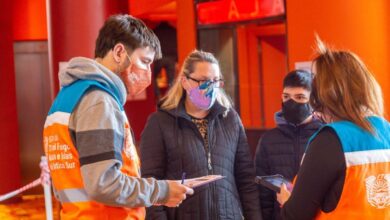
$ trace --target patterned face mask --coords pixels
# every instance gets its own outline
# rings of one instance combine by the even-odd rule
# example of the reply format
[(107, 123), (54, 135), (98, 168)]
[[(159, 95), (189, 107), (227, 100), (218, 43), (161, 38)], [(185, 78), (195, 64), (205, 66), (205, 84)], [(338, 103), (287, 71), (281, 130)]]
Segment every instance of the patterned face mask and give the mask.
[(206, 81), (206, 82), (197, 87), (193, 88), (188, 91), (188, 94), (189, 98), (194, 105), (200, 109), (204, 110), (208, 110), (212, 107), (215, 102), (216, 98), (216, 89), (213, 85), (212, 81)]
[(148, 68), (144, 68), (141, 64), (139, 58), (134, 61), (132, 61), (130, 57), (126, 54), (131, 64), (130, 70), (127, 74), (127, 79), (125, 84), (126, 84), (128, 91), (130, 95), (136, 95), (140, 93), (146, 89), (151, 83), (151, 72)]

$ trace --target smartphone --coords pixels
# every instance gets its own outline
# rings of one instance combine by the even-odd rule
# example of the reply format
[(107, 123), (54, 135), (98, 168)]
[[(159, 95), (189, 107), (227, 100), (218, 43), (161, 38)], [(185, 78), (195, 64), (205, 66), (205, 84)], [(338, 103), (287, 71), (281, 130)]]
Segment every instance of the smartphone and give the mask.
[(280, 174), (275, 174), (277, 175), (261, 176), (256, 176), (255, 181), (256, 183), (266, 187), (278, 193), (280, 192), (281, 185), (284, 183), (287, 187), (291, 189), (292, 185), (289, 180), (284, 177)]

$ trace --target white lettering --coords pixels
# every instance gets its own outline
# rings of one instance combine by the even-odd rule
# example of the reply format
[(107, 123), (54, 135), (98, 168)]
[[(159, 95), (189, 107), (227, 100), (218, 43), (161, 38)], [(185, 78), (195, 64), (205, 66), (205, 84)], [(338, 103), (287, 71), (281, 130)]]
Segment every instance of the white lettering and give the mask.
[(68, 163), (70, 162), (65, 162), (66, 168), (69, 169), (74, 169), (76, 167), (75, 162), (72, 162)]
[(68, 152), (66, 151), (70, 150), (70, 147), (66, 144), (61, 144), (57, 143), (57, 150), (62, 151)]
[(48, 154), (48, 160), (51, 161), (56, 160), (56, 155), (54, 154)]
[(70, 153), (61, 153), (61, 159), (64, 160), (72, 160), (73, 159), (73, 155)]
[(63, 163), (55, 162), (56, 163), (51, 163), (50, 166), (50, 170), (53, 170), (51, 171), (61, 169), (65, 169), (65, 165)]

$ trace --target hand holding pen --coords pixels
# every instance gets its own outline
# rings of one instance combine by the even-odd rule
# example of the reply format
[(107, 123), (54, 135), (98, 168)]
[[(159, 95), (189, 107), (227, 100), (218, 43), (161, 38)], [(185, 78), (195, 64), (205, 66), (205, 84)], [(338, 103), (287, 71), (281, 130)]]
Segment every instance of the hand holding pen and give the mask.
[(168, 197), (165, 204), (163, 205), (170, 207), (178, 207), (182, 202), (182, 201), (186, 199), (186, 194), (191, 195), (194, 193), (194, 190), (184, 185), (183, 186), (185, 179), (186, 174), (184, 173), (183, 172), (182, 177), (181, 182), (180, 182), (176, 180), (167, 180), (169, 189), (168, 196)]

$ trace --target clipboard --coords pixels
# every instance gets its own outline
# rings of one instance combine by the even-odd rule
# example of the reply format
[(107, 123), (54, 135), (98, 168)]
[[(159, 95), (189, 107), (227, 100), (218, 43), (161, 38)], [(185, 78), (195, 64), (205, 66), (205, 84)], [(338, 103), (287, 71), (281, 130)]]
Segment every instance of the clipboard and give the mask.
[(292, 188), (292, 186), (289, 180), (288, 180), (281, 175), (279, 174), (275, 174), (277, 175), (263, 176), (256, 176), (255, 181), (257, 184), (261, 184), (261, 185), (278, 193), (280, 192), (281, 185), (284, 184), (289, 188)]
[(184, 183), (182, 184), (184, 185), (191, 188), (196, 188), (207, 184), (221, 179), (225, 178), (225, 176), (217, 175), (206, 175), (208, 176), (196, 177), (198, 178), (185, 179)]

